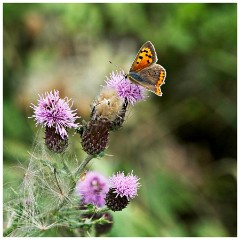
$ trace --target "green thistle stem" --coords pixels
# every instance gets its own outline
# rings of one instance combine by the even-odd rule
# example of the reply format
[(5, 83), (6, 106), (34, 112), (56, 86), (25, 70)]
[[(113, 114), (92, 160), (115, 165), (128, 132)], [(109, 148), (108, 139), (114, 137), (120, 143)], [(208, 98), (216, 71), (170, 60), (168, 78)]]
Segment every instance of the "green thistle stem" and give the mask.
[(61, 194), (63, 194), (62, 190), (59, 183), (57, 176), (57, 172), (55, 167), (54, 170), (54, 175), (56, 182), (56, 183)]
[(18, 228), (18, 224), (14, 223), (16, 224), (14, 224), (8, 228), (3, 232), (3, 236), (6, 237), (10, 234), (16, 229)]
[(60, 216), (63, 215), (63, 216), (75, 214), (79, 215), (82, 214), (86, 214), (99, 213), (103, 213), (107, 211), (109, 211), (108, 207), (104, 207), (104, 208), (95, 209), (91, 210), (70, 210), (66, 209), (59, 211), (58, 215)]
[[(76, 184), (76, 179), (75, 181), (72, 177), (72, 182), (70, 188), (70, 192), (69, 190), (68, 194), (57, 207), (49, 212), (50, 215), (55, 215), (65, 204), (68, 200), (70, 195), (72, 194), (75, 188)], [(85, 159), (81, 164), (76, 173), (75, 174), (75, 179), (79, 178), (82, 173), (83, 173), (86, 166), (91, 160), (92, 159), (96, 156), (92, 155), (88, 155)]]
[(66, 162), (64, 156), (64, 154), (62, 154), (62, 161), (65, 169), (69, 175), (71, 179), (72, 185), (75, 183), (75, 179), (73, 175)]
[[(75, 178), (79, 178), (82, 173), (83, 173), (86, 166), (91, 160), (92, 159), (97, 156), (93, 155), (88, 155), (85, 160), (81, 163), (78, 169), (75, 174)], [(75, 184), (76, 186), (76, 181)]]

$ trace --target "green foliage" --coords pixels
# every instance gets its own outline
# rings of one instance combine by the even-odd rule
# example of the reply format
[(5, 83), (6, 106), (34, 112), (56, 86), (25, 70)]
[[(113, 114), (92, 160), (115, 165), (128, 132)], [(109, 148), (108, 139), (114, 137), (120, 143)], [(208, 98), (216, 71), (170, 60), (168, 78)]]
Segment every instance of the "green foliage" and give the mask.
[[(89, 118), (89, 106), (105, 80), (105, 76), (116, 68), (108, 63), (109, 59), (127, 72), (139, 48), (145, 41), (150, 40), (154, 45), (158, 55), (159, 64), (163, 65), (167, 72), (166, 84), (162, 86), (163, 96), (160, 98), (149, 93), (150, 98), (130, 109), (123, 127), (117, 132), (111, 134), (109, 147), (89, 167), (110, 176), (114, 172), (122, 170), (129, 171), (133, 169), (138, 175), (142, 186), (138, 197), (125, 209), (121, 212), (113, 214), (114, 222), (112, 230), (107, 236), (116, 237), (197, 236), (202, 237), (211, 236), (220, 237), (237, 235), (236, 205), (237, 110), (237, 4), (218, 4), (196, 3), (192, 4), (134, 3), (115, 3), (27, 4), (3, 3), (3, 41), (4, 45), (3, 62), (4, 80), (3, 125), (4, 141), (3, 145), (4, 167), (4, 207), (8, 207), (9, 199), (22, 197), (17, 191), (32, 156), (34, 136), (37, 131), (32, 119), (27, 118), (33, 114), (29, 103), (36, 103), (37, 95), (47, 90), (59, 89), (61, 94), (73, 99), (79, 115), (83, 118)], [(79, 136), (70, 133), (68, 166), (72, 169), (83, 159)], [(63, 229), (61, 232), (55, 227), (30, 232), (35, 236), (77, 236), (74, 229)], [(45, 199), (46, 194), (37, 193), (38, 199), (34, 209), (34, 215), (37, 209), (42, 209), (46, 203), (52, 208), (57, 200), (51, 194)], [(52, 176), (54, 166), (60, 161), (42, 157), (41, 166), (49, 180), (53, 181)], [(94, 222), (79, 223), (76, 213), (56, 220), (67, 221), (73, 226), (84, 224), (88, 227)], [(60, 181), (66, 189), (69, 184), (68, 171), (61, 165)], [(20, 201), (10, 202), (16, 207), (17, 216), (22, 216)], [(4, 229), (10, 217), (4, 214)], [(24, 218), (27, 224), (27, 214)]]

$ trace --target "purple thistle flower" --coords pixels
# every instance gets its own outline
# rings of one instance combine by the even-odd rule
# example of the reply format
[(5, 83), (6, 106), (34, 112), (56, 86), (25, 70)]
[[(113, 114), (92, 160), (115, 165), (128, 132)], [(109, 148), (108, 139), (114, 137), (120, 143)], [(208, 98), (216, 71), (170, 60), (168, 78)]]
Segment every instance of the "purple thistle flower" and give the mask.
[(140, 183), (138, 182), (139, 178), (138, 177), (133, 175), (133, 171), (132, 173), (127, 175), (128, 176), (124, 176), (124, 172), (118, 172), (115, 176), (113, 173), (113, 175), (110, 179), (109, 178), (111, 187), (114, 191), (112, 192), (117, 194), (116, 197), (120, 196), (121, 197), (126, 197), (128, 201), (136, 196), (137, 196), (137, 191), (140, 186)]
[(106, 193), (108, 192), (109, 188), (109, 183), (107, 178), (100, 174), (96, 172), (90, 171), (91, 172), (87, 172), (87, 173), (84, 180), (82, 182), (81, 180), (77, 183), (76, 188), (76, 193), (82, 197), (81, 201), (82, 201), (83, 204), (93, 204), (101, 208), (104, 204), (105, 206), (105, 201)]
[(111, 73), (109, 79), (107, 76), (106, 84), (107, 82), (107, 86), (112, 88), (116, 89), (117, 92), (120, 98), (121, 97), (123, 100), (128, 99), (126, 100), (132, 104), (132, 105), (139, 101), (144, 99), (146, 97), (145, 92), (146, 92), (144, 88), (142, 86), (132, 83), (127, 79), (126, 78), (123, 70), (120, 72), (118, 72), (114, 73), (114, 71)]
[(74, 123), (77, 118), (76, 114), (75, 110), (71, 110), (73, 103), (72, 103), (70, 107), (69, 104), (71, 100), (66, 97), (62, 100), (59, 95), (59, 91), (54, 90), (53, 94), (52, 91), (50, 93), (46, 92), (42, 95), (39, 95), (38, 105), (31, 104), (33, 105), (29, 106), (34, 109), (34, 115), (32, 116), (36, 121), (36, 125), (41, 125), (45, 127), (51, 128), (54, 127), (56, 132), (56, 133), (60, 135), (62, 139), (64, 139), (68, 136), (67, 133), (66, 128), (74, 128), (78, 127), (78, 123)]

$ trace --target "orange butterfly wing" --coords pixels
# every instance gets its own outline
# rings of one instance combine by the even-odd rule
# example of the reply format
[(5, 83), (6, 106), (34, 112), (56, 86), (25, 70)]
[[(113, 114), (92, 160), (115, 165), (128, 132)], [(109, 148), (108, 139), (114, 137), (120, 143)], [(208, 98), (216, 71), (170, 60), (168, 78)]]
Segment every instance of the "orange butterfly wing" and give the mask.
[(148, 67), (157, 62), (157, 55), (155, 49), (153, 45), (150, 41), (147, 41), (140, 49), (130, 69), (130, 72), (137, 72), (147, 67)]

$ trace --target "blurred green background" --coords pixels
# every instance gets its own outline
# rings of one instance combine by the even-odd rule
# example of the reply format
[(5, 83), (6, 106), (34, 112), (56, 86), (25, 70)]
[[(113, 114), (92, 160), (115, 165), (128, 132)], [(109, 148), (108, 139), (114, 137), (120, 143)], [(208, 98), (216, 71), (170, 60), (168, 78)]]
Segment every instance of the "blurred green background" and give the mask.
[[(37, 104), (38, 94), (55, 89), (60, 90), (60, 96), (72, 98), (80, 116), (84, 119), (89, 120), (90, 105), (101, 89), (106, 76), (113, 70), (119, 70), (113, 65), (109, 64), (109, 60), (127, 72), (138, 50), (143, 43), (150, 40), (155, 46), (160, 64), (167, 70), (166, 84), (162, 86), (163, 97), (148, 93), (148, 99), (130, 108), (123, 128), (116, 132), (112, 133), (107, 154), (104, 158), (94, 160), (91, 168), (109, 176), (114, 172), (121, 170), (129, 173), (132, 169), (141, 179), (141, 188), (138, 195), (124, 211), (114, 213), (114, 225), (108, 236), (126, 236), (130, 237), (155, 236), (237, 236), (237, 183), (236, 179), (237, 135), (237, 4), (113, 4), (5, 4), (3, 6), (3, 37), (4, 43), (3, 66), (4, 98), (3, 102), (4, 164), (4, 200), (7, 201), (10, 187), (16, 189), (22, 179), (24, 172), (21, 166), (27, 166), (36, 130), (33, 119), (27, 118), (32, 115), (31, 103)], [(85, 156), (81, 149), (79, 136), (71, 134), (70, 138), (80, 158)], [(61, 236), (57, 230), (46, 232), (45, 236)]]

